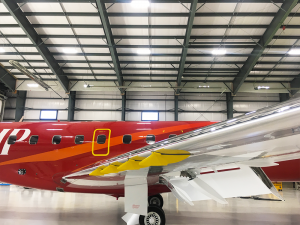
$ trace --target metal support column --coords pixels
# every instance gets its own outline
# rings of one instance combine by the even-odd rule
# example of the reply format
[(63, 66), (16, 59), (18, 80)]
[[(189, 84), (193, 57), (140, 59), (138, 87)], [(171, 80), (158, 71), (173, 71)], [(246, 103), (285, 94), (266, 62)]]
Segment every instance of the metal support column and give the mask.
[(6, 99), (2, 99), (1, 101), (2, 103), (1, 107), (0, 111), (1, 109), (0, 114), (0, 122), (4, 121), (3, 120), (5, 107)]
[(121, 120), (124, 121), (125, 121), (126, 106), (126, 92), (124, 92), (124, 94), (122, 96), (122, 111)]
[(282, 102), (290, 99), (289, 93), (279, 93), (279, 98), (281, 103)]
[(174, 121), (178, 121), (178, 95), (174, 95)]
[(227, 119), (229, 119), (233, 118), (233, 97), (230, 92), (227, 92), (226, 95), (227, 112)]
[(27, 91), (17, 91), (16, 105), (15, 116), (15, 122), (19, 122), (24, 115), (25, 107), (26, 98), (27, 94)]
[(69, 97), (68, 108), (68, 121), (74, 121), (74, 117), (75, 105), (76, 95), (76, 91), (70, 91)]

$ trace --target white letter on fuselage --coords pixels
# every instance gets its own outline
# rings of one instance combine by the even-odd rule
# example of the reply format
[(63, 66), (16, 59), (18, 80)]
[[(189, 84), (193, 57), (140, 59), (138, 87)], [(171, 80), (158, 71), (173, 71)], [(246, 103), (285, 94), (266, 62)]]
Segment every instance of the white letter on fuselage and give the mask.
[(10, 129), (3, 129), (0, 134), (0, 145), (2, 141), (5, 136)]
[[(17, 135), (18, 132), (22, 130), (24, 130), (25, 131), (21, 138), (16, 141), (17, 142), (23, 141), (24, 140), (30, 135), (31, 131), (28, 129), (14, 129), (12, 133), (11, 132), (10, 136), (15, 135)], [(6, 141), (3, 148), (1, 153), (0, 155), (8, 155), (8, 152), (11, 145), (8, 144), (8, 141)], [(3, 131), (7, 130), (3, 136), (3, 137), (2, 136), (2, 133), (1, 131), (0, 138), (0, 142), (2, 141), (1, 136), (2, 138), (6, 135), (5, 134), (10, 130), (8, 129), (4, 129)]]

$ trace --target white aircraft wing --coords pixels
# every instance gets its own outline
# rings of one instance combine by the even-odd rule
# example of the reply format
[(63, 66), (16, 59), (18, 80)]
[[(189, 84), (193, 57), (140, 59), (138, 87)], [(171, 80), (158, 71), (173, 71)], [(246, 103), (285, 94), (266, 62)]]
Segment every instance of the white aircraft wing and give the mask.
[[(123, 180), (126, 194), (126, 177), (135, 171), (134, 176), (140, 183), (132, 180), (134, 185), (143, 185), (148, 178), (148, 185), (167, 185), (177, 198), (192, 204), (193, 201), (212, 199), (220, 203), (226, 203), (225, 198), (273, 193), (281, 199), (270, 181), (259, 167), (276, 166), (276, 162), (300, 158), (300, 99), (295, 99), (232, 119), (155, 143), (119, 156), (106, 161), (102, 161), (96, 166), (65, 177), (72, 185), (79, 181), (77, 176), (96, 176), (98, 181), (110, 177), (118, 177)], [(152, 178), (159, 175), (159, 179)], [(136, 213), (133, 209), (130, 213)], [(73, 179), (75, 175), (78, 179)]]

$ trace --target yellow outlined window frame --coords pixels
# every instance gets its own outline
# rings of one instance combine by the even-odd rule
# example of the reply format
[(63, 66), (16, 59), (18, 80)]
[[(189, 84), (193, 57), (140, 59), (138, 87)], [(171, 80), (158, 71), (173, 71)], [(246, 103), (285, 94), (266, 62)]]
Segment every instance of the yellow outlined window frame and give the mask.
[[(109, 155), (110, 151), (110, 141), (111, 133), (111, 129), (97, 129), (95, 130), (94, 131), (92, 145), (92, 154), (95, 156), (105, 156)], [(94, 151), (94, 146), (96, 141), (95, 140), (95, 136), (97, 131), (103, 131), (105, 130), (109, 131), (108, 139), (107, 152), (106, 154), (95, 154)]]

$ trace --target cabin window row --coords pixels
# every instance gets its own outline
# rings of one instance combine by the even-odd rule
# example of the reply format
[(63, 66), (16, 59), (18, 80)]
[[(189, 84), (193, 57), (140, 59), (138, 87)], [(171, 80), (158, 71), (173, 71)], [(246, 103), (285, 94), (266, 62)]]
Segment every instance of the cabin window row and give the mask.
[[(103, 135), (98, 135), (96, 141), (99, 144), (105, 144), (107, 139), (106, 135), (105, 135), (101, 134)], [(123, 136), (123, 144), (131, 144), (132, 140), (132, 136), (128, 134), (124, 135)], [(30, 145), (36, 145), (38, 142), (39, 137), (38, 135), (34, 135), (30, 137), (29, 142)], [(62, 137), (61, 135), (54, 135), (52, 139), (52, 144), (56, 144), (54, 145), (60, 144)], [(75, 144), (83, 144), (84, 140), (84, 135), (79, 135), (75, 136)], [(150, 144), (154, 144), (155, 142), (155, 135), (147, 135), (146, 138), (146, 143)], [(8, 144), (11, 145), (15, 144), (17, 140), (17, 136), (15, 135), (10, 135), (8, 139)], [(171, 134), (170, 133), (169, 138), (175, 137), (177, 135), (175, 134)]]

